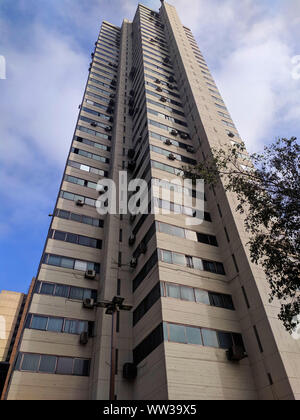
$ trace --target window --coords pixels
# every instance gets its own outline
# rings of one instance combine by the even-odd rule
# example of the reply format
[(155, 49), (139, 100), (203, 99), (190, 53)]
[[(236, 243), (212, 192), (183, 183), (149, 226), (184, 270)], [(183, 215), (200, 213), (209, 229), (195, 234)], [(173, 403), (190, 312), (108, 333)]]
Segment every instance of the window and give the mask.
[(55, 373), (56, 363), (57, 358), (54, 356), (42, 355), (41, 358), (39, 368), (39, 372), (50, 373)]
[(166, 285), (166, 292), (168, 297), (170, 297), (180, 299), (180, 287), (178, 285), (172, 284), (171, 284), (170, 283)]
[(61, 374), (66, 374), (71, 375), (73, 371), (73, 359), (68, 357), (59, 357), (57, 362), (57, 366), (56, 373)]
[(218, 332), (217, 334), (220, 348), (228, 349), (232, 347), (232, 337), (230, 333), (222, 332)]
[(32, 354), (24, 354), (22, 364), (22, 370), (27, 371), (37, 371), (40, 357), (38, 356), (40, 355)]
[(210, 303), (208, 292), (204, 290), (196, 289), (195, 288), (195, 292), (196, 302), (207, 304), (209, 305)]
[(186, 343), (185, 331), (185, 327), (181, 325), (173, 324), (169, 324), (169, 340), (172, 341), (182, 343)]
[(214, 347), (219, 347), (218, 342), (217, 335), (216, 331), (205, 329), (200, 330), (202, 331), (203, 342), (205, 346)]
[(47, 331), (60, 332), (62, 331), (63, 319), (61, 318), (49, 318), (47, 329)]
[(31, 328), (33, 329), (42, 330), (46, 330), (47, 323), (48, 321), (48, 317), (38, 316), (39, 315), (34, 315), (33, 317), (32, 315)]
[(191, 301), (195, 301), (195, 298), (193, 288), (184, 286), (181, 286), (180, 289), (181, 295), (181, 299), (184, 300)]
[(191, 344), (195, 344), (202, 345), (202, 340), (199, 328), (187, 327), (186, 328), (187, 343)]

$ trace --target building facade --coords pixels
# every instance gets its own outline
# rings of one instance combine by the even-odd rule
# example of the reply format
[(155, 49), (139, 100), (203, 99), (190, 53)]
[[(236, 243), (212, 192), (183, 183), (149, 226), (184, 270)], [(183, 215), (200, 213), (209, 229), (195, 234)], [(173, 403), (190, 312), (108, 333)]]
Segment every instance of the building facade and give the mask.
[[(214, 188), (206, 187), (203, 223), (188, 226), (185, 219), (197, 215), (193, 205), (185, 206), (181, 196), (194, 197), (196, 191), (176, 185), (184, 165), (192, 165), (209, 157), (213, 148), (242, 142), (190, 29), (182, 25), (174, 7), (162, 1), (159, 13), (139, 4), (132, 23), (125, 19), (120, 28), (104, 21), (92, 55), (88, 79), (60, 189), (12, 372), (5, 397), (9, 399), (109, 399), (111, 347), (111, 318), (103, 309), (88, 303), (112, 299), (115, 295), (124, 297), (126, 303), (133, 305), (132, 312), (118, 312), (116, 326), (116, 347), (115, 398), (124, 400), (167, 399), (300, 399), (300, 344), (285, 331), (277, 318), (279, 307), (277, 302), (269, 303), (267, 283), (261, 268), (251, 263), (242, 216), (235, 211), (237, 204), (234, 195), (225, 191), (221, 182)], [(155, 214), (115, 214), (99, 215), (94, 203), (104, 191), (97, 190), (98, 180), (112, 179), (118, 187), (127, 181), (119, 174), (126, 171), (129, 180), (139, 178), (154, 186), (148, 202), (156, 208)], [(170, 189), (171, 214), (162, 214), (167, 205), (163, 192)], [(123, 366), (138, 369), (131, 378)], [(241, 157), (241, 165), (250, 165), (246, 155)]]

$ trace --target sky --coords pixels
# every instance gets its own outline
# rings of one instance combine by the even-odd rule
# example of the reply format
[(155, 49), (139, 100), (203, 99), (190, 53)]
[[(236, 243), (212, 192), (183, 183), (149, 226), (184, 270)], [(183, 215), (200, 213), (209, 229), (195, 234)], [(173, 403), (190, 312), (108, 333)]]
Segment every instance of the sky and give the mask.
[[(0, 289), (26, 292), (32, 277), (35, 276), (43, 249), (50, 221), (48, 214), (52, 213), (73, 134), (88, 73), (90, 58), (102, 21), (106, 20), (120, 26), (123, 18), (132, 20), (137, 6), (136, 0), (20, 0), (0, 0), (0, 55), (6, 58), (6, 79), (0, 79), (0, 261)], [(300, 0), (168, 0), (176, 7), (182, 22), (192, 30), (235, 123), (250, 152), (258, 151), (278, 137), (298, 136), (300, 127), (300, 64)], [(157, 10), (160, 6), (160, 0), (144, 0), (143, 4)]]

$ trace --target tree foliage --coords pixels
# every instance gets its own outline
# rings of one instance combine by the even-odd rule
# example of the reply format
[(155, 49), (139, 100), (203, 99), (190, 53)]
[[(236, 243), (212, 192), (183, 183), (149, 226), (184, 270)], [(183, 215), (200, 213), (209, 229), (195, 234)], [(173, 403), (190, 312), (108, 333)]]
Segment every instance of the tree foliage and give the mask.
[(184, 167), (184, 176), (192, 179), (201, 178), (210, 185), (216, 184), (221, 177), (226, 190), (235, 193), (238, 200), (237, 210), (244, 215), (245, 227), (249, 234), (249, 243), (250, 255), (252, 262), (261, 264), (263, 268), (270, 286), (270, 302), (275, 298), (280, 299), (281, 305), (279, 317), (287, 330), (291, 332), (297, 324), (296, 318), (300, 313), (300, 228), (300, 172), (300, 147), (295, 136), (290, 139), (279, 139), (269, 146), (264, 147), (264, 151), (260, 154), (247, 155), (244, 146), (236, 143), (227, 150), (214, 150), (211, 158), (193, 167)]

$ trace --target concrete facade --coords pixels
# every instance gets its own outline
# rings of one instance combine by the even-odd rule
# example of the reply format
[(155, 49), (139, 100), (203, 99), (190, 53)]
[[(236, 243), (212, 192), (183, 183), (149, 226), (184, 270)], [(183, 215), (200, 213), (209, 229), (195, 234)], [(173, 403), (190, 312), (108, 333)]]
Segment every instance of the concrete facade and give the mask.
[[(242, 216), (236, 213), (236, 198), (225, 191), (221, 182), (215, 189), (205, 188), (205, 220), (200, 225), (186, 226), (185, 219), (193, 210), (182, 205), (182, 191), (171, 192), (171, 201), (177, 210), (177, 214), (122, 215), (118, 214), (98, 215), (93, 202), (100, 196), (94, 187), (99, 179), (110, 178), (119, 186), (119, 171), (127, 170), (129, 179), (142, 178), (148, 183), (154, 179), (173, 183), (183, 166), (208, 158), (213, 147), (228, 147), (231, 141), (242, 142), (190, 30), (181, 23), (174, 7), (163, 2), (159, 13), (139, 4), (133, 21), (124, 20), (121, 28), (104, 21), (94, 50), (87, 83), (60, 191), (55, 207), (26, 322), (6, 395), (6, 399), (108, 399), (110, 366), (111, 318), (100, 308), (88, 309), (83, 306), (83, 297), (109, 300), (116, 295), (124, 297), (126, 303), (134, 305), (132, 313), (120, 312), (117, 327), (117, 365), (115, 394), (117, 399), (131, 400), (136, 399), (226, 399), (241, 400), (252, 399), (291, 400), (300, 398), (300, 344), (285, 331), (277, 318), (279, 305), (268, 301), (268, 287), (262, 268), (251, 263)], [(247, 356), (238, 362), (229, 361), (225, 352), (242, 339)], [(128, 381), (122, 374), (124, 364), (133, 362), (137, 367), (137, 378)], [(162, 207), (162, 190), (155, 186), (152, 191), (158, 207)], [(89, 330), (88, 344), (80, 344), (80, 332)], [(87, 268), (96, 270), (94, 279), (85, 278)], [(131, 265), (132, 257), (136, 258), (136, 268)]]

